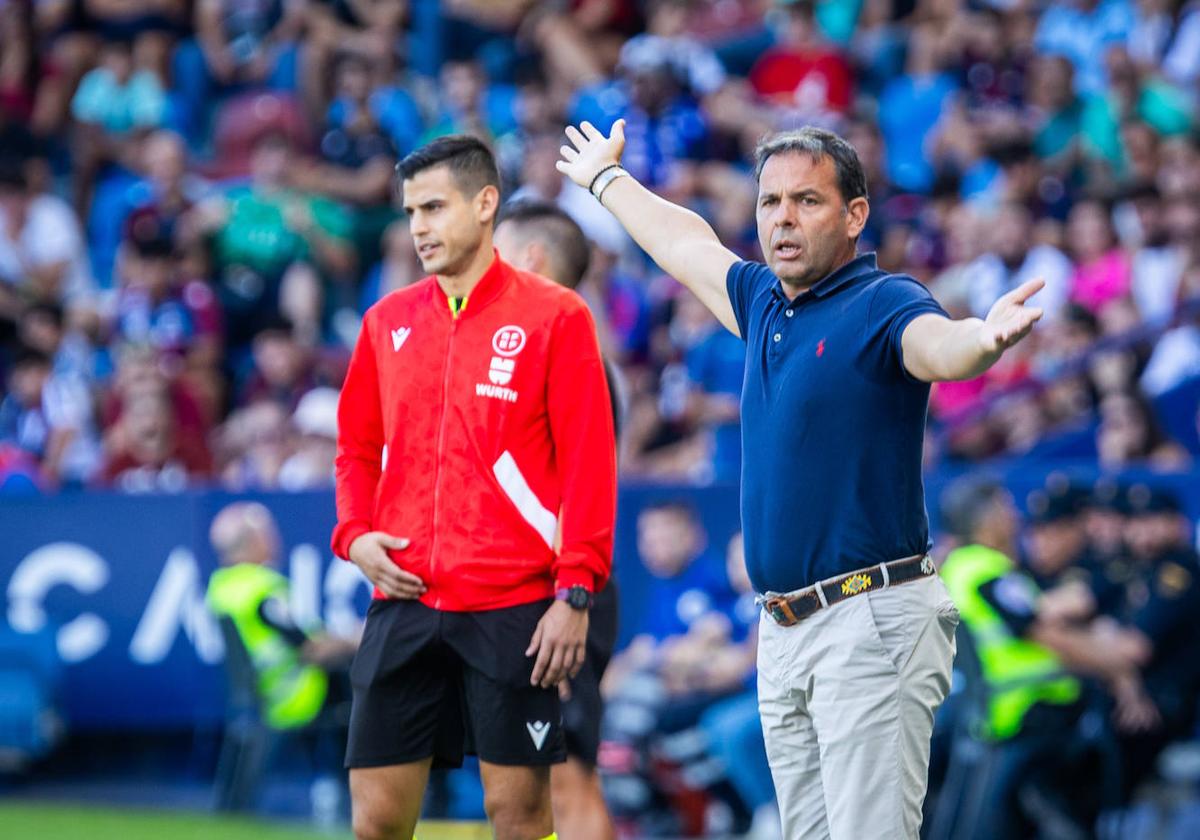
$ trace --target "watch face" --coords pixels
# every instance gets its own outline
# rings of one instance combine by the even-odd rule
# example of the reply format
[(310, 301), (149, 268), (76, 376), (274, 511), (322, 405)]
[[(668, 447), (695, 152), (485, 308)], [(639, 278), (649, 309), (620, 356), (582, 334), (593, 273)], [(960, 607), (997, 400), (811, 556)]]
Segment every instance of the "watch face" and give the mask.
[(568, 602), (574, 609), (585, 609), (589, 607), (591, 598), (589, 592), (583, 587), (577, 586), (570, 589), (568, 597)]

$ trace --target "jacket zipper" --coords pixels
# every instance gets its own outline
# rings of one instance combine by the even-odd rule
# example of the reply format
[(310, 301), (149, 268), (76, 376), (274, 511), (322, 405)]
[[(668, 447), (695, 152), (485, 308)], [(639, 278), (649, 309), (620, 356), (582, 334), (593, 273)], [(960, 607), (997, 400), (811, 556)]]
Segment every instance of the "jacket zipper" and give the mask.
[(440, 413), (435, 454), (435, 471), (432, 551), (430, 561), (430, 575), (429, 588), (435, 592), (434, 609), (440, 609), (442, 603), (439, 591), (436, 587), (436, 565), (438, 557), (438, 545), (440, 537), (439, 517), (441, 488), (441, 475), (444, 452), (445, 431), (451, 372), (452, 368), (451, 363), (454, 339), (457, 328), (458, 320), (457, 316), (452, 316), (445, 353)]

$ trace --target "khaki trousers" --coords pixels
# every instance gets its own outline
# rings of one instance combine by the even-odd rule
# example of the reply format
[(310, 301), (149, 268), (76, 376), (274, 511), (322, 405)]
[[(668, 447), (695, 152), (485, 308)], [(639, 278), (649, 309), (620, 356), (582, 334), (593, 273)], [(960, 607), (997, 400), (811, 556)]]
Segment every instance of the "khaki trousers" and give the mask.
[(759, 705), (770, 766), (777, 794), (785, 839), (898, 840), (918, 837), (926, 788), (934, 714), (949, 691), (958, 613), (939, 577), (934, 576), (846, 599), (787, 629), (762, 613), (758, 653)]

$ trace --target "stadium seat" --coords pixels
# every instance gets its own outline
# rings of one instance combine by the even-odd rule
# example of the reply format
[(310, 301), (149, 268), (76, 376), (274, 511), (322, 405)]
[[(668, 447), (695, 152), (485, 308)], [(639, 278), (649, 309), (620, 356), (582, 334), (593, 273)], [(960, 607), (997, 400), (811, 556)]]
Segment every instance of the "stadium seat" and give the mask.
[(62, 735), (63, 727), (58, 701), (61, 678), (61, 665), (57, 655), (53, 628), (48, 628), (36, 633), (19, 633), (6, 624), (0, 624), (0, 773), (21, 772), (32, 762), (48, 754)]
[(979, 737), (988, 714), (989, 693), (973, 638), (962, 623), (956, 633), (957, 652), (954, 665), (955, 677), (961, 684), (954, 722), (946, 780), (937, 798), (925, 840), (950, 840), (955, 837), (968, 837), (977, 823), (995, 763), (996, 751), (993, 745)]
[(225, 671), (227, 683), (226, 720), (215, 780), (215, 803), (218, 810), (227, 811), (247, 810), (252, 807), (261, 784), (275, 735), (262, 718), (257, 688), (257, 676), (248, 652), (231, 618), (223, 614), (219, 619), (225, 650)]

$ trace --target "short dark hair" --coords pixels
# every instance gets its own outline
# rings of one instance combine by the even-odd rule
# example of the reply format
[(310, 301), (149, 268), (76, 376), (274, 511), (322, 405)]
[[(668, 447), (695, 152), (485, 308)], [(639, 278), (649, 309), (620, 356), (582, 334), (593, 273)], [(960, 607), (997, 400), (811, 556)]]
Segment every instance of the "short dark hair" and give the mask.
[(397, 181), (402, 182), (425, 170), (442, 165), (447, 167), (460, 190), (467, 195), (473, 195), (488, 185), (500, 188), (500, 179), (494, 155), (487, 145), (477, 137), (459, 134), (440, 137), (408, 154), (396, 165)]
[(945, 529), (961, 539), (968, 541), (973, 540), (987, 510), (1006, 489), (998, 480), (990, 476), (967, 475), (954, 481), (941, 495), (941, 510)]
[(3, 153), (0, 157), (0, 189), (12, 192), (24, 192), (28, 186), (24, 158), (20, 157), (15, 154)]
[(61, 329), (65, 322), (65, 314), (63, 306), (57, 303), (42, 301), (31, 305), (23, 312), (22, 321), (38, 317), (44, 317), (52, 322), (56, 327)]
[(845, 204), (859, 197), (868, 198), (866, 178), (861, 162), (854, 147), (843, 138), (832, 132), (812, 126), (806, 126), (797, 130), (782, 132), (766, 136), (755, 149), (755, 179), (759, 180), (766, 161), (773, 155), (783, 153), (799, 153), (806, 154), (815, 161), (828, 157), (834, 162), (839, 189)]
[(11, 366), (12, 371), (21, 368), (33, 367), (50, 368), (54, 364), (50, 355), (36, 348), (26, 345), (20, 345), (14, 354)]
[(591, 260), (591, 250), (589, 241), (576, 221), (557, 205), (536, 199), (521, 199), (508, 203), (501, 208), (496, 225), (507, 223), (518, 226), (523, 235), (534, 237), (547, 246), (552, 260), (558, 269), (558, 276), (551, 278), (568, 288), (574, 289), (579, 285), (587, 271)]

